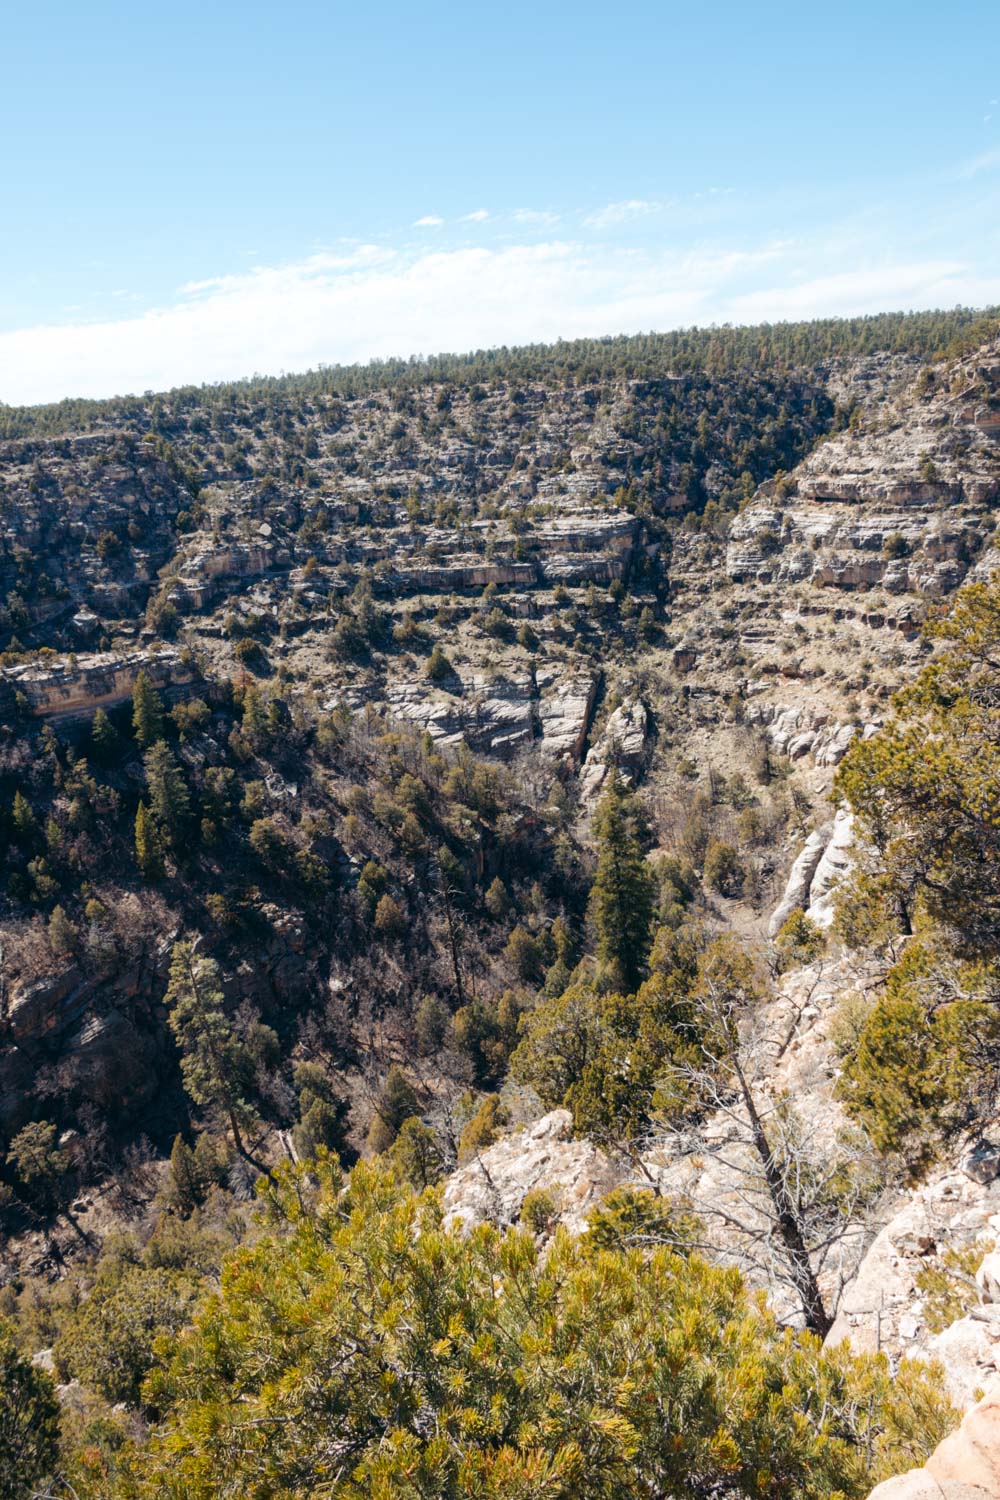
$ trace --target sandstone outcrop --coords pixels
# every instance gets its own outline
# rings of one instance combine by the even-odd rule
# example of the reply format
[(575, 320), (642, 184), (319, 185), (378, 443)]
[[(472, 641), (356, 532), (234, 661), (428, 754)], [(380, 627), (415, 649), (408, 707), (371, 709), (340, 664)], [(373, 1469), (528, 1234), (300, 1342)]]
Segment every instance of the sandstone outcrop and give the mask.
[(929, 1458), (925, 1466), (881, 1483), (871, 1493), (870, 1500), (995, 1500), (1000, 1494), (1000, 1388), (987, 1394), (965, 1417), (959, 1429), (944, 1440)]
[(538, 1188), (552, 1193), (560, 1219), (575, 1232), (583, 1229), (588, 1213), (615, 1184), (618, 1176), (611, 1162), (591, 1141), (573, 1139), (571, 1112), (559, 1108), (484, 1150), (447, 1180), (444, 1193), (444, 1210), (452, 1221), (470, 1226), (488, 1220), (502, 1225), (517, 1221), (525, 1195)]
[(944, 596), (960, 583), (983, 546), (986, 519), (1000, 492), (1000, 453), (996, 440), (996, 406), (969, 397), (985, 387), (995, 393), (1000, 362), (1000, 350), (995, 346), (962, 362), (942, 389), (940, 380), (904, 388), (888, 408), (824, 442), (803, 462), (790, 483), (764, 485), (755, 500), (734, 522), (729, 539), (727, 567), (732, 579), (803, 583), (849, 591), (881, 589), (890, 594), (910, 592), (932, 599)]
[(30, 714), (57, 721), (90, 718), (97, 709), (113, 707), (130, 699), (138, 673), (144, 671), (154, 687), (165, 690), (191, 683), (195, 675), (193, 666), (174, 649), (123, 653), (103, 652), (0, 668), (0, 694), (10, 702), (19, 694), (25, 698)]

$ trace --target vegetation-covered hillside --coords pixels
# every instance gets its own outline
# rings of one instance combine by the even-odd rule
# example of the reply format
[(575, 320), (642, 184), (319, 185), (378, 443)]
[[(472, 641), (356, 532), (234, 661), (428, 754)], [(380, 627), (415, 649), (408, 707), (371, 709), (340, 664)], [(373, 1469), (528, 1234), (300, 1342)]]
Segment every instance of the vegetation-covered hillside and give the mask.
[[(876, 1479), (922, 1460), (956, 1418), (940, 1370), (819, 1344), (900, 1181), (916, 1182), (993, 1127), (1000, 1051), (996, 1029), (997, 583), (989, 581), (1000, 479), (996, 319), (958, 312), (584, 342), (0, 414), (0, 1497), (453, 1496), (863, 1497)], [(573, 1188), (542, 1176), (511, 1205), (490, 1154), (547, 1111), (563, 1111)], [(471, 1170), (487, 1222), (462, 1230), (443, 1205)], [(568, 1229), (593, 1159), (618, 1187)], [(961, 1306), (961, 1278), (934, 1260), (935, 1297)]]

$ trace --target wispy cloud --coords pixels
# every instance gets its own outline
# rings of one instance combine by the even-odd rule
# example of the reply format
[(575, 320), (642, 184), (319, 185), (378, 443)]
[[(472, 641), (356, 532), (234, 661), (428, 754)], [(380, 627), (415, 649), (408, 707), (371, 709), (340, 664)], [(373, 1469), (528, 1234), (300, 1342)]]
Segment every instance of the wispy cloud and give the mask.
[(430, 214), (417, 219), (414, 223), (414, 227), (424, 228), (425, 227), (440, 227), (444, 225), (445, 221), (442, 217)]
[(588, 227), (601, 230), (616, 227), (631, 219), (644, 217), (654, 212), (661, 206), (657, 202), (641, 199), (631, 199), (622, 201), (609, 203), (601, 209), (586, 216), (583, 223)]
[(89, 324), (70, 321), (0, 334), (0, 399), (11, 403), (138, 391), (354, 360), (728, 321), (789, 318), (868, 310), (1000, 301), (1000, 273), (979, 274), (959, 260), (929, 259), (867, 266), (859, 251), (856, 269), (802, 271), (804, 246), (780, 243), (677, 252), (550, 238), (541, 242), (417, 251), (370, 246), (188, 283), (170, 306)]
[(560, 222), (560, 215), (552, 211), (526, 209), (516, 210), (512, 216), (513, 220), (516, 224), (528, 226), (553, 227)]
[(462, 216), (460, 222), (470, 222), (479, 223), (484, 222), (489, 219), (490, 215), (488, 210), (483, 207)]
[(962, 164), (955, 175), (960, 180), (969, 180), (983, 173), (1000, 169), (1000, 144), (981, 153), (975, 157)]

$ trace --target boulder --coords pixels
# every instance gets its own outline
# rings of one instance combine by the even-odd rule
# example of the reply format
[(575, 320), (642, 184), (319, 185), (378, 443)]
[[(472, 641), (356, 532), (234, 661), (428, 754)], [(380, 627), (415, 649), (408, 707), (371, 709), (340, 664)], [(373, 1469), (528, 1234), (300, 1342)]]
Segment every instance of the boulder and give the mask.
[(992, 1251), (985, 1256), (976, 1273), (976, 1282), (986, 1302), (990, 1304), (1000, 1304), (1000, 1251)]
[(961, 1170), (973, 1181), (984, 1185), (993, 1181), (1000, 1175), (1000, 1148), (992, 1143), (984, 1140), (976, 1143), (961, 1161)]
[(576, 1230), (582, 1229), (589, 1211), (615, 1185), (616, 1177), (611, 1162), (591, 1141), (572, 1138), (572, 1117), (568, 1109), (556, 1109), (521, 1131), (499, 1140), (451, 1176), (444, 1187), (444, 1212), (455, 1222), (470, 1226), (486, 1220), (504, 1224), (516, 1221), (526, 1194), (536, 1188), (552, 1191), (563, 1221)]
[(996, 1500), (1000, 1493), (1000, 1390), (992, 1390), (966, 1416), (958, 1429), (939, 1444), (924, 1467), (883, 1482), (872, 1491), (869, 1500)]
[(941, 1361), (950, 1398), (959, 1409), (968, 1409), (996, 1377), (998, 1356), (1000, 1352), (1000, 1324), (969, 1316), (960, 1319), (929, 1340), (925, 1347), (928, 1355)]

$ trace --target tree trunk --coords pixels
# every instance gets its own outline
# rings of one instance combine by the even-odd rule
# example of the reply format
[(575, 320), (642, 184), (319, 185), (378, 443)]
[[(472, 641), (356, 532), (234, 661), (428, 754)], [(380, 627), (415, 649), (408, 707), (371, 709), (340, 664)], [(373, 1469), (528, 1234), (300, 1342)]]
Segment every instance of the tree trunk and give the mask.
[(832, 1325), (832, 1320), (824, 1305), (821, 1291), (812, 1266), (799, 1217), (757, 1111), (750, 1088), (738, 1059), (734, 1055), (732, 1062), (748, 1117), (754, 1147), (760, 1160), (765, 1181), (774, 1210), (775, 1222), (785, 1253), (792, 1282), (800, 1299), (807, 1327), (821, 1338), (825, 1337)]

